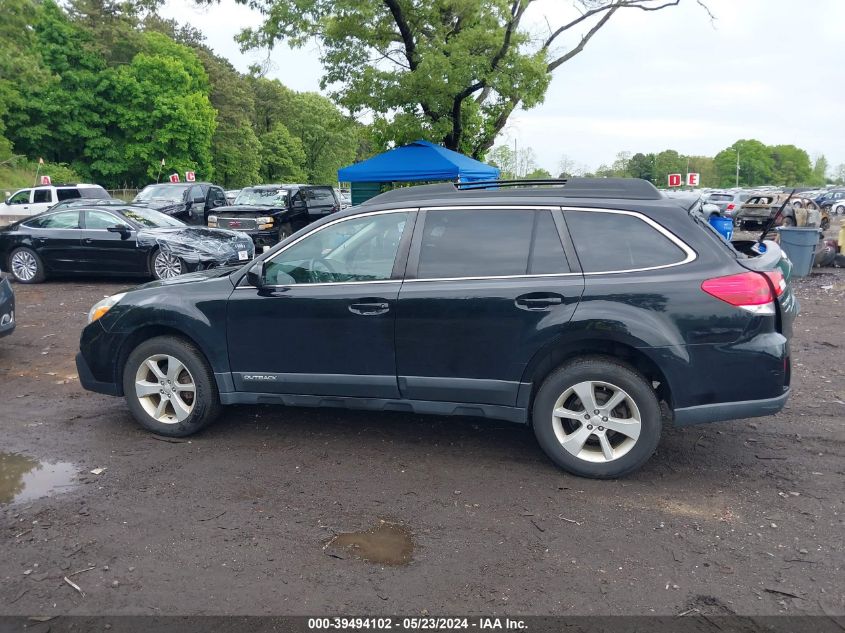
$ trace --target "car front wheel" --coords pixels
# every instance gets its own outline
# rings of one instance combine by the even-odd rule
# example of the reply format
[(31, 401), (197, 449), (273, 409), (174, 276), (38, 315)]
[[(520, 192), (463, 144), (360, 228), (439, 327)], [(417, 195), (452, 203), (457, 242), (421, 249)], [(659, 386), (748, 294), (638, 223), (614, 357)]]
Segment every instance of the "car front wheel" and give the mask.
[(563, 469), (579, 476), (604, 479), (623, 476), (641, 467), (652, 455), (659, 441), (661, 430), (661, 414), (658, 400), (651, 385), (642, 375), (626, 365), (606, 357), (589, 357), (569, 362), (551, 374), (544, 382), (537, 394), (532, 411), (534, 432), (541, 447), (552, 460)]
[(185, 266), (183, 261), (173, 253), (159, 249), (155, 251), (151, 259), (151, 267), (154, 278), (160, 280), (172, 278), (185, 273)]
[(131, 412), (138, 422), (145, 428), (159, 435), (181, 437), (193, 434), (210, 424), (218, 416), (220, 408), (218, 392), (212, 371), (202, 354), (192, 345), (178, 337), (164, 336), (151, 339), (141, 344), (130, 353), (124, 367), (123, 382), (124, 393)]
[(44, 281), (45, 277), (43, 262), (36, 252), (26, 247), (21, 247), (12, 251), (9, 258), (9, 268), (13, 276), (18, 282), (25, 283), (39, 283)]

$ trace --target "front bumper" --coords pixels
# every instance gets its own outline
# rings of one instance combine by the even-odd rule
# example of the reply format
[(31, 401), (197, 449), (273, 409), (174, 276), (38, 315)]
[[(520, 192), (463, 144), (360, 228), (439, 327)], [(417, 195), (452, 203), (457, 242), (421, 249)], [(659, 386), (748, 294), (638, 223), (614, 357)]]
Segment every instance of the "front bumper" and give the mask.
[(76, 355), (76, 363), (77, 371), (81, 385), (84, 389), (95, 392), (113, 396), (118, 396), (122, 395), (118, 385), (108, 382), (97, 381), (81, 352)]
[(12, 334), (15, 329), (16, 325), (14, 310), (5, 314), (0, 313), (0, 337), (3, 337)]

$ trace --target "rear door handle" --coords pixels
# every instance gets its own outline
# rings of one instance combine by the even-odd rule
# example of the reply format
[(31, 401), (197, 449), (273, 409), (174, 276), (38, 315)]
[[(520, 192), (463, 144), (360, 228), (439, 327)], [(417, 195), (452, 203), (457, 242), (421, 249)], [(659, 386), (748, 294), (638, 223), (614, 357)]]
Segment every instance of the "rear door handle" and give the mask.
[(348, 307), (349, 311), (355, 314), (367, 316), (372, 316), (384, 314), (389, 311), (389, 304), (386, 300), (376, 299), (364, 299), (351, 303)]
[(515, 306), (523, 310), (538, 311), (544, 311), (548, 310), (555, 305), (561, 305), (563, 302), (563, 296), (553, 293), (529, 293), (515, 298)]
[(94, 240), (91, 238), (83, 238), (83, 240), (82, 240), (84, 244), (92, 244)]

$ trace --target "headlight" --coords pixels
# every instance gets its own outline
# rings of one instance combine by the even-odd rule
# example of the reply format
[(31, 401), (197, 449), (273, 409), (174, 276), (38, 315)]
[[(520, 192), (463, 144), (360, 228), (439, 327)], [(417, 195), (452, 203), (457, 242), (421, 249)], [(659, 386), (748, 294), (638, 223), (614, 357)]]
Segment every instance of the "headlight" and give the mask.
[(99, 319), (103, 316), (124, 297), (126, 293), (120, 293), (115, 295), (105, 298), (94, 305), (89, 312), (88, 317), (88, 322), (89, 324)]
[(209, 215), (207, 219), (208, 226), (211, 227), (217, 227), (218, 223), (218, 217), (214, 215)]
[(256, 218), (256, 223), (259, 229), (260, 230), (264, 230), (272, 228), (274, 221), (273, 217), (266, 216)]

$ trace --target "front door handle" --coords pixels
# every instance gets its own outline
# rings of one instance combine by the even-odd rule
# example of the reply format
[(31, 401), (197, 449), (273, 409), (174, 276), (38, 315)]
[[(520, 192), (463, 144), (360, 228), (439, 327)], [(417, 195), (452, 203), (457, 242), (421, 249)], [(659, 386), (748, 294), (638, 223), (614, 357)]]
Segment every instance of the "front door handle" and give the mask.
[(367, 316), (372, 316), (384, 314), (389, 311), (389, 303), (383, 299), (363, 299), (351, 303), (348, 307), (349, 311), (355, 314)]
[(83, 238), (82, 242), (85, 244), (89, 245), (93, 243), (94, 240), (91, 238)]
[(516, 307), (524, 310), (535, 311), (546, 311), (555, 305), (562, 305), (564, 297), (554, 293), (530, 293), (517, 297), (515, 300)]

